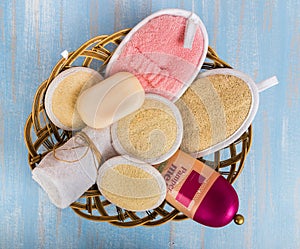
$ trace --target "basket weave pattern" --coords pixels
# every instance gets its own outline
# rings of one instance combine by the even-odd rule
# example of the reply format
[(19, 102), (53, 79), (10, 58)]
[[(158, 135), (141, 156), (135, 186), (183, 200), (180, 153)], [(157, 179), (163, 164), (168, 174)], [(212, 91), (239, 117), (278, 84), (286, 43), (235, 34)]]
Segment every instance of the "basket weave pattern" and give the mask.
[[(86, 67), (90, 67), (93, 60), (102, 63), (100, 70), (104, 69), (112, 55), (113, 51), (131, 29), (125, 29), (110, 35), (104, 35), (98, 36), (90, 40), (85, 43), (75, 51), (70, 53), (68, 59), (61, 59), (54, 67), (48, 79), (41, 83), (35, 94), (32, 107), (32, 111), (27, 120), (24, 130), (24, 138), (29, 153), (28, 158), (29, 165), (32, 171), (47, 153), (51, 151), (54, 146), (60, 146), (72, 136), (71, 132), (62, 130), (56, 126), (46, 118), (46, 114), (44, 106), (44, 95), (48, 86), (55, 77), (61, 72), (73, 66), (81, 59), (80, 66)], [(84, 218), (95, 221), (104, 221), (120, 227), (131, 227), (140, 225), (149, 226), (153, 226), (162, 224), (171, 220), (182, 220), (188, 218), (165, 201), (156, 209), (145, 212), (134, 212), (125, 210), (115, 206), (105, 199), (98, 190), (96, 184), (84, 193), (80, 199), (70, 205), (76, 214)], [(251, 125), (246, 132), (236, 141), (229, 146), (211, 155), (209, 160), (205, 158), (198, 158), (208, 165), (217, 166), (216, 170), (220, 172), (230, 183), (234, 182), (241, 172), (244, 165), (245, 159), (251, 145), (252, 135)], [(206, 70), (224, 67), (230, 67), (227, 63), (220, 59), (214, 50), (209, 47), (207, 58), (209, 60), (204, 63), (202, 69)], [(228, 155), (224, 159), (224, 155)]]

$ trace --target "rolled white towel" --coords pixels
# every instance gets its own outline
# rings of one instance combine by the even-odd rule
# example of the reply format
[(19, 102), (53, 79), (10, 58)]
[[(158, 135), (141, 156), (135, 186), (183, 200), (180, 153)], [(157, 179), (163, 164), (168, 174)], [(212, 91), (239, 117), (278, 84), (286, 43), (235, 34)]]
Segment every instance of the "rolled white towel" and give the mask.
[(65, 144), (46, 155), (39, 164), (32, 172), (32, 177), (43, 189), (48, 195), (53, 204), (60, 208), (65, 208), (75, 201), (96, 182), (98, 167), (106, 160), (117, 155), (111, 144), (110, 128), (100, 129), (94, 129), (87, 127), (67, 141)]
[(113, 157), (118, 155), (118, 154), (115, 150), (112, 145), (112, 140), (111, 135), (110, 126), (103, 129), (95, 129), (88, 126), (87, 126), (81, 131), (83, 132), (91, 139), (97, 148), (101, 153), (102, 156), (104, 160), (105, 161)]

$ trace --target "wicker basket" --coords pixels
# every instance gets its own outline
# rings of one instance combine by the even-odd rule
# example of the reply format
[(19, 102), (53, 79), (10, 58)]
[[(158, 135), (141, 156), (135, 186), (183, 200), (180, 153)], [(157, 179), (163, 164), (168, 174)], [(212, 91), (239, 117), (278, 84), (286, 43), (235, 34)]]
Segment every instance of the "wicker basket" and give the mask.
[[(48, 79), (43, 82), (37, 90), (33, 101), (32, 112), (29, 116), (25, 125), (24, 132), (24, 138), (29, 153), (28, 160), (31, 170), (35, 168), (45, 155), (53, 149), (53, 147), (61, 145), (71, 137), (72, 133), (58, 128), (44, 117), (46, 115), (43, 102), (45, 91), (53, 79), (62, 71), (73, 66), (77, 66), (92, 67), (93, 63), (101, 63), (100, 70), (104, 69), (110, 58), (114, 50), (131, 29), (125, 29), (110, 35), (104, 35), (98, 36), (88, 41), (75, 51), (69, 54), (68, 59), (61, 59), (53, 69)], [(124, 227), (130, 227), (142, 225), (147, 226), (151, 226), (160, 225), (171, 220), (182, 220), (188, 218), (165, 201), (156, 209), (145, 212), (135, 212), (124, 210), (115, 206), (105, 199), (98, 190), (96, 184), (84, 193), (80, 199), (69, 206), (80, 216), (87, 219), (100, 222), (105, 221), (117, 226)], [(216, 170), (220, 172), (230, 183), (234, 182), (241, 172), (245, 161), (246, 156), (251, 146), (252, 134), (251, 125), (246, 132), (236, 141), (229, 146), (209, 156), (210, 160), (206, 158), (198, 158), (209, 165), (217, 165)], [(220, 59), (212, 48), (209, 48), (207, 57), (210, 61), (205, 62), (202, 69), (206, 70), (223, 67), (231, 67)], [(239, 224), (243, 223), (243, 218), (240, 214), (235, 217), (235, 222)]]

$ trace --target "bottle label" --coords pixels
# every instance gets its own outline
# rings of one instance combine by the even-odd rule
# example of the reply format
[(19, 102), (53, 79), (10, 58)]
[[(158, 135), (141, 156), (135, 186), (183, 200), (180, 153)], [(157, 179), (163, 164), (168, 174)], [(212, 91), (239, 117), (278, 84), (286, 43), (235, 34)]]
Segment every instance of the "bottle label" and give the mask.
[(189, 207), (194, 197), (204, 182), (206, 178), (194, 170), (192, 170), (192, 171), (188, 177), (187, 177), (179, 191), (176, 197), (176, 200), (180, 202), (182, 204), (187, 208)]
[(167, 187), (168, 194), (166, 198), (169, 203), (188, 216), (192, 218), (196, 212), (199, 206), (207, 193), (219, 175), (213, 169), (187, 154), (179, 150), (167, 161), (159, 165), (158, 169), (164, 177)]

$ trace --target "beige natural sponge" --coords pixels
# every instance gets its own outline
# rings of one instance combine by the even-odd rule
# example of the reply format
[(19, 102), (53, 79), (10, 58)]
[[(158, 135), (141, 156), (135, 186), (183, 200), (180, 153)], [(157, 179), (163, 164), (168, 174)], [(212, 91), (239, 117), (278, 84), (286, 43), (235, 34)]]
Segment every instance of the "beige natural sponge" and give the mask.
[(76, 103), (77, 99), (81, 92), (95, 84), (101, 81), (103, 78), (98, 72), (92, 69), (83, 67), (73, 67), (62, 72), (52, 81), (47, 89), (45, 96), (45, 106), (46, 112), (50, 120), (57, 126), (65, 130), (78, 130), (85, 126), (78, 113), (76, 107)]
[(216, 69), (205, 72), (198, 77), (180, 99), (175, 103), (182, 115), (184, 127), (184, 132), (181, 149), (190, 154), (196, 157), (209, 154), (228, 145), (228, 141), (233, 142), (246, 130), (251, 123), (257, 109), (258, 95), (256, 87), (254, 83), (251, 79), (237, 71), (230, 69)]
[(100, 191), (105, 198), (117, 206), (132, 211), (143, 211), (155, 208), (163, 202), (166, 194), (166, 184), (161, 174), (149, 164), (143, 162), (126, 156), (117, 156), (107, 161), (100, 167), (98, 175), (97, 184)]
[(179, 111), (173, 103), (166, 99), (160, 96), (152, 94), (146, 94), (146, 98), (144, 104), (140, 109), (115, 123), (111, 129), (113, 145), (116, 151), (120, 154), (126, 154), (151, 164), (163, 162), (173, 155), (179, 147), (181, 142), (183, 129), (181, 116)]

